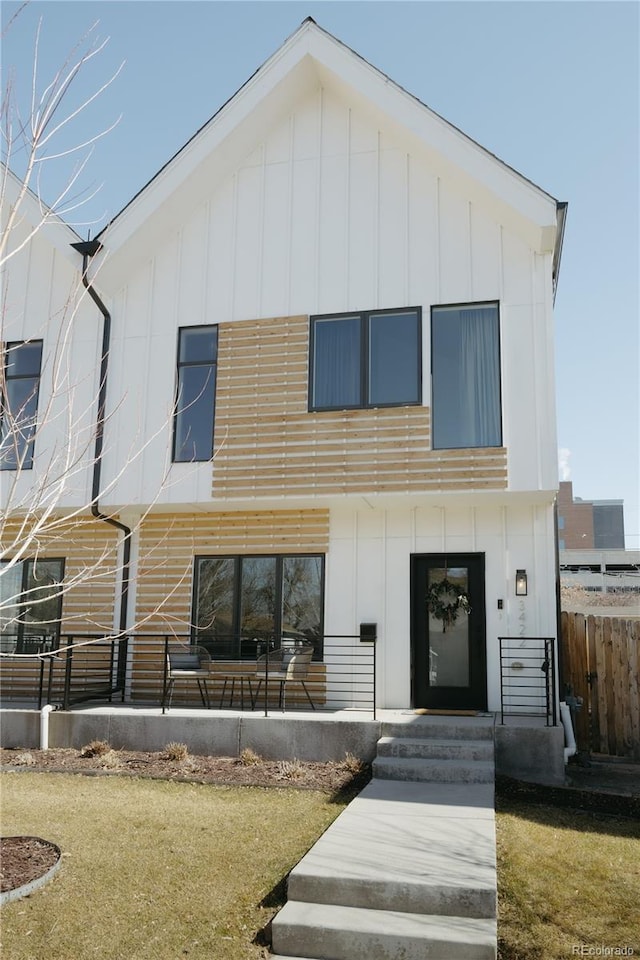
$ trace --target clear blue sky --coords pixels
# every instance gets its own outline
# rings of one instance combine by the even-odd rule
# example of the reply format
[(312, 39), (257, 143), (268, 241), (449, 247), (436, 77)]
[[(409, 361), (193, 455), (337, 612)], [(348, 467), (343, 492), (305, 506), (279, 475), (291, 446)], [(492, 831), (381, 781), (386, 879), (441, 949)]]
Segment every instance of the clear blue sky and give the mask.
[[(574, 494), (587, 499), (624, 499), (627, 546), (640, 549), (639, 480), (639, 242), (639, 5), (634, 2), (519, 2), (456, 2), (232, 2), (52, 2), (31, 2), (2, 37), (3, 78), (15, 67), (15, 90), (22, 103), (32, 72), (34, 34), (38, 18), (43, 17), (40, 74), (47, 81), (93, 22), (99, 19), (98, 34), (110, 38), (108, 48), (86, 73), (84, 87), (90, 93), (125, 60), (125, 67), (109, 89), (77, 120), (72, 137), (75, 143), (122, 116), (117, 128), (99, 142), (82, 179), (83, 187), (102, 185), (100, 192), (74, 219), (80, 233), (97, 232), (278, 47), (308, 15), (421, 100), (558, 199), (569, 201), (569, 213), (556, 306), (558, 427), (564, 478), (573, 480)], [(70, 160), (62, 158), (43, 180), (43, 199), (52, 201), (56, 177), (67, 177)], [(2, 2), (3, 27), (21, 4)]]

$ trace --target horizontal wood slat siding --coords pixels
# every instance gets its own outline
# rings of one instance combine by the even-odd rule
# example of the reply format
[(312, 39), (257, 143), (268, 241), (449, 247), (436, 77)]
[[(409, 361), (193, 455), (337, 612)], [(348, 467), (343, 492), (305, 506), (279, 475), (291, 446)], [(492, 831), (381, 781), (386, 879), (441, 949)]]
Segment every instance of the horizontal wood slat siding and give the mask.
[[(109, 631), (113, 629), (114, 608), (118, 562), (119, 535), (115, 529), (92, 518), (78, 518), (71, 520), (61, 519), (58, 525), (55, 519), (49, 520), (46, 528), (37, 534), (37, 557), (41, 559), (52, 558), (65, 559), (61, 633), (92, 633), (104, 630)], [(3, 544), (11, 544), (17, 535), (18, 521), (10, 520), (3, 527)], [(33, 559), (36, 555), (36, 541), (33, 549), (26, 552), (24, 559)]]
[[(90, 518), (57, 521), (52, 517), (48, 522), (48, 528), (37, 534), (37, 558), (65, 559), (63, 588), (61, 633), (73, 636), (87, 633), (110, 632), (113, 628), (116, 581), (118, 574), (118, 533), (104, 523)], [(40, 674), (40, 662), (33, 660), (3, 660), (1, 664), (3, 697), (10, 699), (37, 697)], [(19, 528), (18, 521), (8, 520), (3, 527), (3, 549), (15, 543)], [(52, 693), (54, 697), (61, 695), (64, 659), (55, 663)], [(24, 560), (36, 557), (36, 541), (33, 549), (26, 552)], [(46, 661), (44, 680), (46, 689), (49, 667)], [(82, 647), (76, 651), (80, 664), (83, 656)]]
[(216, 452), (213, 471), (213, 496), (218, 497), (384, 492), (504, 489), (507, 484), (506, 450), (498, 447), (439, 451), (430, 450), (430, 412), (428, 407), (412, 406), (308, 413), (308, 317), (298, 316), (220, 324), (216, 403)]
[(198, 555), (219, 555), (297, 553), (324, 553), (328, 550), (329, 515), (327, 510), (209, 512), (201, 514), (150, 514), (141, 525), (137, 588), (136, 621), (142, 629), (164, 634), (173, 629), (177, 634), (189, 632), (193, 579), (193, 558)]
[[(132, 641), (133, 653), (131, 677), (131, 696), (133, 701), (151, 701), (157, 704), (161, 702), (164, 682), (164, 638), (137, 638)], [(231, 706), (231, 685), (230, 678), (235, 677), (235, 685), (233, 693), (233, 706), (239, 709), (243, 695), (246, 708), (250, 705), (249, 680), (255, 695), (258, 686), (255, 661), (211, 661), (207, 683), (212, 707)], [(323, 663), (315, 662), (310, 665), (309, 674), (305, 681), (316, 706), (326, 703), (326, 668)], [(185, 681), (177, 681), (172, 702), (175, 706), (185, 701), (194, 706), (202, 705), (196, 681)], [(288, 683), (286, 701), (290, 706), (303, 706), (308, 705), (304, 691), (300, 684)], [(275, 680), (269, 683), (269, 707), (278, 707), (279, 686)], [(264, 685), (256, 705), (257, 711), (264, 707)], [(240, 677), (244, 677), (244, 692), (240, 690)], [(228, 681), (225, 690), (225, 677)]]

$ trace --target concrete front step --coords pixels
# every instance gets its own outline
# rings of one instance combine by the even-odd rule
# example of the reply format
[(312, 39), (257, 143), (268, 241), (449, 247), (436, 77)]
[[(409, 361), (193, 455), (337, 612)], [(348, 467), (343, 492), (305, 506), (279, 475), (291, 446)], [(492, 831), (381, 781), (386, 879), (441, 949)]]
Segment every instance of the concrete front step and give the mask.
[(405, 758), (434, 759), (477, 760), (492, 761), (494, 755), (493, 742), (489, 740), (472, 740), (394, 737), (384, 736), (378, 741), (377, 750), (378, 756), (387, 756)]
[(496, 915), (495, 827), (492, 788), (484, 784), (429, 784), (374, 780), (333, 823), (292, 871), (288, 883), (289, 900), (419, 913), (492, 918)]
[(479, 740), (494, 740), (494, 717), (461, 717), (408, 715), (406, 719), (383, 722), (381, 726), (381, 736), (386, 737)]
[(289, 901), (272, 922), (273, 951), (286, 957), (305, 957), (309, 960), (320, 960), (329, 957), (336, 960), (420, 960), (496, 960), (496, 921), (491, 919), (424, 915), (391, 911)]
[(379, 756), (372, 762), (373, 777), (383, 779), (449, 783), (457, 782), (474, 783), (489, 783), (495, 780), (495, 769), (493, 761), (470, 760), (466, 761), (439, 759), (406, 759), (395, 757)]

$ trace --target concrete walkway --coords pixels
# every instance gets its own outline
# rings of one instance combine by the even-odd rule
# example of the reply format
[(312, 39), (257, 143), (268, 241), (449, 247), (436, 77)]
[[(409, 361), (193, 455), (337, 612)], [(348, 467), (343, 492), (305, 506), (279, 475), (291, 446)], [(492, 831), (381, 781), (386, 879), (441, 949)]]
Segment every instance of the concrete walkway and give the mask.
[[(464, 783), (453, 768), (468, 769), (470, 746), (482, 739), (493, 746), (491, 725), (467, 722), (463, 729), (438, 717), (439, 724), (423, 720), (419, 725), (386, 731), (388, 737), (410, 740), (414, 745), (429, 743), (428, 754), (450, 753), (440, 760), (451, 773), (451, 782), (424, 782), (416, 779), (418, 769), (412, 756), (407, 761), (408, 779), (386, 779), (374, 779), (344, 811), (290, 874), (287, 903), (273, 922), (273, 949), (279, 958), (347, 960), (464, 960), (494, 960), (496, 953), (496, 880), (494, 782), (476, 782), (472, 771)], [(484, 770), (487, 760), (484, 751), (476, 762)], [(450, 752), (460, 752), (459, 765)]]

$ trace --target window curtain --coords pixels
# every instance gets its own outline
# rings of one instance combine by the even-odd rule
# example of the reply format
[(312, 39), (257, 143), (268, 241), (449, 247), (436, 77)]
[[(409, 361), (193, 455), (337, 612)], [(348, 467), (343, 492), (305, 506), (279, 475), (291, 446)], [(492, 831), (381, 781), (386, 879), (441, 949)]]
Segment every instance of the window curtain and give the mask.
[(468, 438), (468, 445), (479, 447), (499, 446), (501, 442), (499, 344), (498, 316), (496, 308), (460, 309), (461, 374), (460, 383), (460, 402), (461, 434)]
[(360, 317), (316, 321), (314, 331), (314, 360), (313, 403), (315, 407), (325, 408), (356, 406), (360, 403)]

